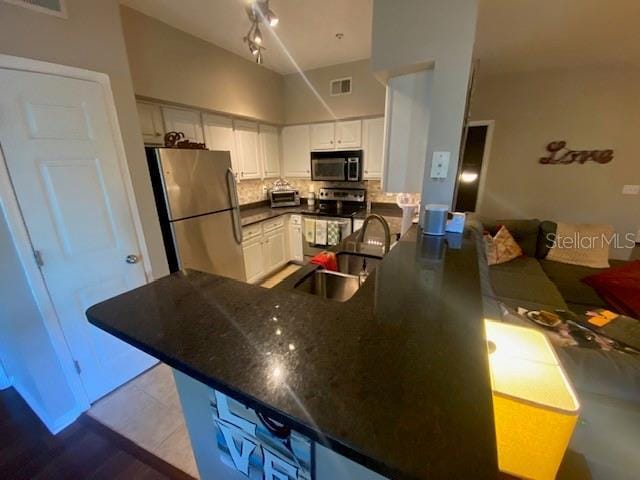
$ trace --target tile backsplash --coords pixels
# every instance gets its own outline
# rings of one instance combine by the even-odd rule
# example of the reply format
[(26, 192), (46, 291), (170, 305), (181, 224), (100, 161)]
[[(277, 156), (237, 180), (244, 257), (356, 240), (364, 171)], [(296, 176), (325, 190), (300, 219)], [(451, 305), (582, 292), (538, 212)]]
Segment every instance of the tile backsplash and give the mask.
[[(358, 183), (322, 182), (312, 182), (311, 180), (299, 179), (287, 179), (289, 183), (300, 191), (301, 197), (306, 198), (312, 186), (316, 193), (320, 188), (328, 186), (336, 187), (357, 188), (366, 188), (368, 197), (372, 202), (379, 203), (395, 203), (396, 194), (388, 194), (381, 191), (381, 183), (377, 180), (369, 180)], [(267, 200), (267, 195), (266, 188), (270, 188), (274, 179), (268, 179), (266, 180), (243, 180), (239, 182), (237, 187), (240, 204), (247, 204)]]

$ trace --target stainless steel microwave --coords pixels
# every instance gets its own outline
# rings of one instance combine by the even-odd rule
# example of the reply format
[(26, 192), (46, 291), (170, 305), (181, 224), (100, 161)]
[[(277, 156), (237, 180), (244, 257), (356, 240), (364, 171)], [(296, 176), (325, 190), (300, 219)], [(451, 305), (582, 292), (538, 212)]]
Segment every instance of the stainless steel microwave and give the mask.
[(362, 150), (355, 150), (351, 151), (311, 152), (311, 178), (315, 181), (358, 182), (362, 180), (362, 162), (363, 154)]

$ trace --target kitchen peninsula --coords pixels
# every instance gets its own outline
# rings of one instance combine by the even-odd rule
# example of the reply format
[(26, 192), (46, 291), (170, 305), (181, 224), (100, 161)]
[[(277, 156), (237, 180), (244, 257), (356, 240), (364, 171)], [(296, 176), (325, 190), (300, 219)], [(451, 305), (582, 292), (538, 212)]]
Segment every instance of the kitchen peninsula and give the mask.
[[(467, 232), (447, 243), (444, 238), (423, 237), (414, 225), (369, 275), (359, 290), (346, 303), (323, 299), (293, 288), (319, 267), (307, 265), (272, 290), (218, 276), (192, 271), (179, 272), (89, 308), (87, 315), (91, 323), (167, 363), (174, 369), (198, 467), (203, 478), (253, 478), (260, 469), (260, 478), (377, 479), (495, 478), (498, 470), (489, 372), (475, 244)], [(248, 430), (259, 436), (266, 428), (281, 443), (259, 451)], [(364, 249), (351, 236), (338, 245), (336, 251), (356, 252)], [(294, 462), (283, 462), (277, 448), (291, 452)], [(233, 437), (230, 433), (230, 423), (243, 430), (242, 435)], [(242, 414), (244, 410), (255, 413), (254, 418)]]

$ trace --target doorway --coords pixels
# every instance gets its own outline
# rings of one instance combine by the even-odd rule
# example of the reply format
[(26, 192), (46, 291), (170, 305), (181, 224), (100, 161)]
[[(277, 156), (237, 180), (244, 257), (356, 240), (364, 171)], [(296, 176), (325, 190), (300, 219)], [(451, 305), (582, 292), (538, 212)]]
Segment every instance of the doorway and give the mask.
[(455, 212), (477, 212), (481, 206), (489, 160), (494, 125), (494, 121), (475, 121), (468, 124), (462, 160), (457, 183), (455, 205)]
[[(108, 78), (103, 74), (7, 56), (0, 67), (0, 196), (8, 207), (7, 220), (12, 231), (19, 256), (46, 324), (62, 332), (62, 345), (56, 344), (58, 352), (70, 353), (76, 374), (80, 379), (87, 403), (91, 403), (157, 363), (155, 359), (89, 324), (84, 313), (89, 306), (146, 283), (147, 252), (129, 182), (122, 144)], [(13, 61), (18, 67), (3, 68)]]

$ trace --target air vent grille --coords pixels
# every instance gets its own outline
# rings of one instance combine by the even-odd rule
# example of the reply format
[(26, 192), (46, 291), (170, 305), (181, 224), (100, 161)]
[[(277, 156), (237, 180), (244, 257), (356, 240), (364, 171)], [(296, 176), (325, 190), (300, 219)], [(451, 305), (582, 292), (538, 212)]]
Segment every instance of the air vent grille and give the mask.
[(65, 0), (3, 0), (4, 2), (24, 7), (36, 11), (60, 17), (67, 18), (65, 3)]
[(352, 90), (352, 77), (343, 78), (339, 79), (331, 80), (330, 85), (330, 95), (332, 96), (347, 95), (351, 94)]

